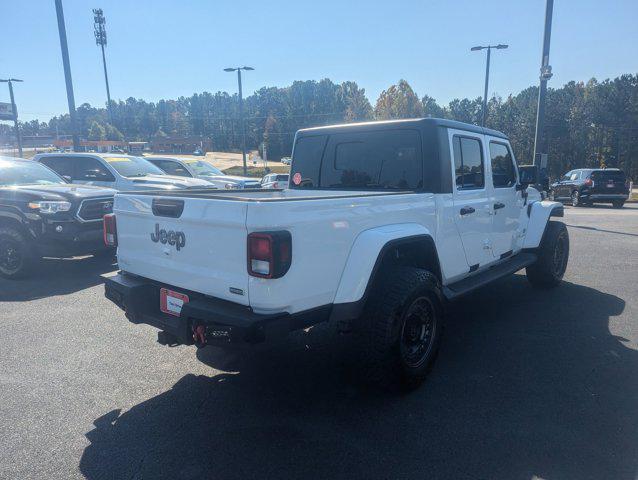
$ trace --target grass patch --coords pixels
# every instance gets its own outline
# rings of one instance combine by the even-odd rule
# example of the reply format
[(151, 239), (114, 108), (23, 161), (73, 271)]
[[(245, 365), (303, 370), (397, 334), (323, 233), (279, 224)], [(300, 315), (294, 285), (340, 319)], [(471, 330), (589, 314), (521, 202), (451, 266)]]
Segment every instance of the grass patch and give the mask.
[[(280, 173), (285, 174), (289, 173), (290, 167), (286, 165), (275, 165), (267, 167), (271, 170), (267, 172), (264, 167), (247, 166), (247, 176), (260, 178), (269, 173)], [(243, 166), (233, 166), (222, 171), (228, 175), (243, 176)]]

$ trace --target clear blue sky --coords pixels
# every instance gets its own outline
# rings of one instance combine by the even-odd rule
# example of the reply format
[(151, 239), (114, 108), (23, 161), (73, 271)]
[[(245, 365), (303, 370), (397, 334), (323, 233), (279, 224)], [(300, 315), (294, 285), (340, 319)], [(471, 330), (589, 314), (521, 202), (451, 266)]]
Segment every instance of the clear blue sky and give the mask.
[[(131, 96), (153, 101), (204, 91), (236, 91), (236, 77), (222, 71), (223, 67), (248, 64), (257, 69), (244, 77), (246, 95), (263, 86), (285, 86), (296, 80), (329, 78), (336, 82), (352, 79), (365, 89), (372, 103), (383, 89), (405, 77), (419, 95), (428, 94), (444, 105), (453, 98), (482, 96), (485, 54), (468, 51), (473, 44), (508, 43), (511, 49), (493, 53), (490, 92), (506, 96), (538, 82), (545, 0), (405, 0), (379, 1), (317, 0), (311, 2), (283, 0), (127, 0), (64, 0), (64, 4), (76, 104), (105, 105), (105, 95), (100, 52), (94, 41), (91, 8), (102, 7), (107, 19), (108, 44), (107, 57), (113, 99), (124, 99)], [(549, 85), (557, 87), (570, 80), (603, 79), (625, 73), (638, 73), (638, 0), (555, 0), (551, 61), (555, 75)], [(46, 119), (67, 109), (54, 0), (0, 1), (0, 77), (13, 76), (26, 80), (15, 88), (21, 119)], [(7, 101), (8, 93), (0, 86), (0, 101)]]

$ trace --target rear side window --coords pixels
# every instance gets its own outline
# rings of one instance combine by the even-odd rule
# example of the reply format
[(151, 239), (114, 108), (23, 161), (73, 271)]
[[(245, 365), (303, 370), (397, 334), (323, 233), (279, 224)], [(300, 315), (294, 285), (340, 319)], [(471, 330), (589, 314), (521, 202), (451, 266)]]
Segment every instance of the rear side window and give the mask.
[(496, 188), (505, 188), (514, 186), (516, 183), (516, 174), (512, 156), (510, 151), (506, 144), (494, 142), (490, 142), (489, 146), (490, 151), (493, 185)]
[(453, 138), (453, 143), (456, 184), (458, 190), (476, 189), (480, 189), (484, 187), (484, 173), (482, 147), (480, 140), (475, 138), (463, 137), (456, 135)]
[(327, 136), (323, 135), (322, 136), (302, 137), (297, 140), (294, 148), (291, 172), (293, 180), (291, 184), (291, 188), (319, 188), (320, 184), (320, 169), (325, 146), (327, 140)]
[(53, 170), (61, 176), (66, 176), (72, 178), (74, 177), (73, 167), (73, 163), (69, 157), (45, 157), (40, 160), (40, 162)]

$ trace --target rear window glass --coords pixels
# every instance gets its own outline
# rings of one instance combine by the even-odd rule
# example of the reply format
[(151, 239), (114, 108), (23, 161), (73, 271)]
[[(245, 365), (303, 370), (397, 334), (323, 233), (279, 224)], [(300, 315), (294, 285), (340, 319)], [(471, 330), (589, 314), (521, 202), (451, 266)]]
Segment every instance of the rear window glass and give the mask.
[(591, 175), (592, 180), (609, 180), (620, 181), (624, 182), (626, 178), (624, 172), (616, 170), (609, 170), (605, 171), (604, 169), (600, 171), (593, 171)]
[[(373, 132), (335, 134), (330, 136), (322, 156), (317, 150), (312, 150), (313, 162), (310, 166), (307, 144), (303, 150), (299, 148), (304, 138), (298, 140), (293, 158), (292, 181), (291, 188), (359, 189), (372, 190), (417, 190), (423, 188), (423, 172), (420, 136), (417, 130), (389, 130)], [(303, 153), (307, 154), (305, 158), (301, 158)]]

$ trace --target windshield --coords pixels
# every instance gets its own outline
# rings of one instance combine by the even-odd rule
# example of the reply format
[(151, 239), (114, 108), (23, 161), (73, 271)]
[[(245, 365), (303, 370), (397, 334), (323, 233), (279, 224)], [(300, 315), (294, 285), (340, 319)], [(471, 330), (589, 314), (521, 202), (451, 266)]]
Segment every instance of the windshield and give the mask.
[(166, 175), (163, 171), (145, 159), (140, 157), (130, 156), (122, 156), (120, 157), (104, 157), (104, 160), (111, 166), (121, 175), (125, 177), (141, 177), (149, 175)]
[(197, 176), (212, 176), (225, 175), (221, 171), (207, 162), (200, 160), (186, 160), (184, 161)]
[(50, 169), (36, 162), (28, 161), (14, 161), (0, 160), (0, 186), (35, 185), (50, 185), (67, 183)]

